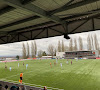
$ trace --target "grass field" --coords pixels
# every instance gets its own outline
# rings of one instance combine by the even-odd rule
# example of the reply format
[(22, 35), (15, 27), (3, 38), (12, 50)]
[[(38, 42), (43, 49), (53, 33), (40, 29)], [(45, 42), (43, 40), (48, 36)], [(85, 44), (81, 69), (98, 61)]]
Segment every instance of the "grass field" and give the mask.
[[(11, 62), (7, 62), (7, 65), (8, 69), (5, 69), (5, 63), (0, 63), (0, 78), (1, 80), (5, 79), (7, 81), (9, 80), (18, 81), (19, 79), (20, 72), (23, 72), (23, 82), (25, 83), (38, 85), (50, 87), (62, 89), (67, 90), (100, 90), (100, 60), (81, 60), (75, 61), (77, 60), (72, 60), (73, 62), (72, 66), (71, 63), (70, 65), (71, 60), (69, 60), (69, 64), (66, 64), (66, 60), (58, 60), (58, 62), (56, 66), (54, 66), (54, 61), (57, 61), (55, 60), (30, 60), (28, 61), (24, 61), (25, 64), (28, 64), (28, 68), (26, 71), (26, 65), (23, 66), (23, 61)], [(10, 65), (12, 67), (12, 71), (10, 73), (9, 69)], [(52, 64), (52, 69), (50, 66), (50, 61)], [(60, 63), (62, 63), (62, 67), (61, 69)], [(20, 66), (18, 67), (18, 62)]]

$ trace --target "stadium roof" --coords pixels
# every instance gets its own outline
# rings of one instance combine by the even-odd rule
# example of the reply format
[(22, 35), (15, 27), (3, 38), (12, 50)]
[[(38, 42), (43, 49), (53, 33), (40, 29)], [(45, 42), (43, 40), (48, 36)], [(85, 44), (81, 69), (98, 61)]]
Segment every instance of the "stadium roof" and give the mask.
[(45, 38), (67, 34), (71, 34), (83, 32), (98, 30), (100, 29), (100, 0), (0, 0), (0, 44), (4, 44), (8, 43), (24, 41), (28, 40), (32, 40), (36, 39)]

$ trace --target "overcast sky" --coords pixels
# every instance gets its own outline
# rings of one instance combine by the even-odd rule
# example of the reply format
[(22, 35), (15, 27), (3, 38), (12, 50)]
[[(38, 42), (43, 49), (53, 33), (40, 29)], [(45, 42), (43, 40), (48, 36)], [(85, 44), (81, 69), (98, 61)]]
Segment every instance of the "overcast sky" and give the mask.
[[(23, 42), (14, 43), (8, 44), (0, 45), (0, 56), (11, 56), (22, 55), (22, 43), (26, 43), (25, 44), (28, 42), (31, 48), (31, 41), (25, 41)], [(58, 36), (56, 37), (49, 38), (43, 39), (34, 40), (36, 41), (38, 50), (48, 51), (47, 50), (47, 48), (49, 44), (53, 44), (56, 48), (57, 47), (59, 39), (60, 40), (62, 41), (63, 40), (65, 45), (68, 46), (69, 44), (69, 40), (64, 39), (63, 36)], [(81, 33), (69, 35), (72, 39), (76, 38), (77, 39), (80, 37), (78, 36), (82, 37), (83, 42), (84, 46), (84, 49), (88, 48), (87, 47), (87, 38), (88, 34), (92, 34), (90, 35), (96, 34), (98, 39), (99, 44), (100, 42), (100, 31), (93, 31), (95, 32), (91, 32)]]

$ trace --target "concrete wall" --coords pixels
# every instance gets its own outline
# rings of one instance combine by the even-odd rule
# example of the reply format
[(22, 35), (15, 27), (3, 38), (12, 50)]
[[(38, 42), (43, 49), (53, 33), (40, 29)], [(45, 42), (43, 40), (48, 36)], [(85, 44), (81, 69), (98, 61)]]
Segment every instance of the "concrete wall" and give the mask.
[(59, 58), (63, 58), (65, 53), (66, 52), (56, 52), (56, 57)]

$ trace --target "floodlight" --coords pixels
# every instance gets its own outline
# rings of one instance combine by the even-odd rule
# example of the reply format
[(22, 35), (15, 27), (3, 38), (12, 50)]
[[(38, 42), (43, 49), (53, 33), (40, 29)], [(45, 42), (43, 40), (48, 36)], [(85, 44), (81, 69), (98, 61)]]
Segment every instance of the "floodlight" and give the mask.
[(71, 38), (67, 35), (69, 34), (64, 34), (64, 38), (66, 39), (70, 39)]

